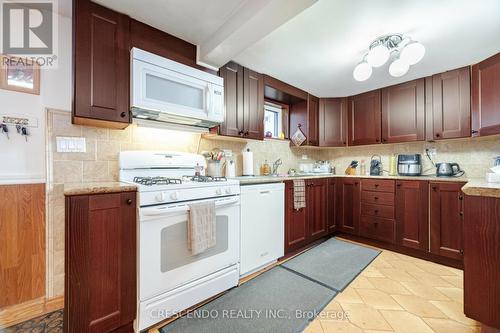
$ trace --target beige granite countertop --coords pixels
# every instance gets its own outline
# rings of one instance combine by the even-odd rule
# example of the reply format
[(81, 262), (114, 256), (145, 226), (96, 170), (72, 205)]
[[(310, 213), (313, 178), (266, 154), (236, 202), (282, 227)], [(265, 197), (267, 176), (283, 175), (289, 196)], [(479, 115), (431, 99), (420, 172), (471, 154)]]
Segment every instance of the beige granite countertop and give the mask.
[(484, 179), (470, 179), (466, 185), (461, 189), (466, 195), (475, 196), (495, 197), (500, 198), (500, 183), (489, 183)]
[(93, 183), (73, 183), (64, 185), (64, 195), (68, 196), (77, 195), (100, 194), (107, 193), (130, 192), (137, 191), (137, 186), (132, 184), (120, 182), (95, 182)]
[(303, 180), (307, 179), (328, 178), (348, 177), (353, 178), (382, 179), (407, 180), (417, 180), (440, 181), (462, 182), (466, 182), (469, 180), (465, 177), (447, 177), (425, 176), (388, 176), (390, 175), (382, 176), (356, 175), (328, 174), (320, 174), (318, 175), (307, 175), (289, 176), (285, 175), (275, 176), (246, 176), (236, 177), (235, 179), (240, 181), (240, 185), (244, 185), (259, 184), (281, 182), (289, 180), (299, 179)]

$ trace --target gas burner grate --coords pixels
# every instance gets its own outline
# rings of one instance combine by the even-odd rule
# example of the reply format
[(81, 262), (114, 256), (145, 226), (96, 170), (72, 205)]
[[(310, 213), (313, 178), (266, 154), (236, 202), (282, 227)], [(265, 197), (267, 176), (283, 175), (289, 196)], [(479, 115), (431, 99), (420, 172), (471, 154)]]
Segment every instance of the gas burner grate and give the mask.
[(178, 184), (182, 184), (182, 180), (181, 179), (162, 177), (134, 177), (133, 181), (138, 184), (150, 186), (155, 185), (161, 185)]
[(227, 178), (225, 177), (221, 177), (203, 176), (185, 176), (184, 178), (190, 181), (197, 182), (222, 182), (227, 181)]

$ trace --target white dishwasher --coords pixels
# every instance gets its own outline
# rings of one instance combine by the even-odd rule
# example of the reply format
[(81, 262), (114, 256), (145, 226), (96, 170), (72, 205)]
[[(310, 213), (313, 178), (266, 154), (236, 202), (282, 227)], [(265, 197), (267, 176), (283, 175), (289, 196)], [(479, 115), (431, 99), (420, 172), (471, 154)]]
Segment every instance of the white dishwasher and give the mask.
[(241, 186), (241, 193), (240, 197), (241, 209), (241, 232), (240, 253), (241, 257), (240, 268), (240, 276), (247, 275), (275, 261), (284, 255), (284, 183), (271, 183), (269, 184), (247, 185)]

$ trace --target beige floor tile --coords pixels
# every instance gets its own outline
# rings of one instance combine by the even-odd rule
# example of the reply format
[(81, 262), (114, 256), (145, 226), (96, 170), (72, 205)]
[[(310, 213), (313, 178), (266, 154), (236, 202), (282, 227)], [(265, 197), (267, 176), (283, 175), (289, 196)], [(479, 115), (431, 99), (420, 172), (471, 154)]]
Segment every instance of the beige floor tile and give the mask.
[(436, 289), (445, 295), (452, 300), (462, 304), (464, 299), (463, 289), (455, 287), (436, 287)]
[(448, 318), (445, 314), (430, 302), (417, 296), (411, 295), (392, 295), (393, 299), (399, 304), (407, 311), (411, 313), (420, 317), (441, 318)]
[(364, 333), (394, 333), (394, 331), (388, 331), (372, 330), (364, 330)]
[(357, 291), (364, 303), (376, 309), (397, 310), (403, 310), (403, 308), (389, 295), (378, 290), (366, 289), (359, 289)]
[(381, 258), (378, 258), (378, 257), (371, 263), (373, 264), (369, 265), (379, 269), (380, 268), (393, 268), (393, 266), (389, 264), (389, 262)]
[(324, 333), (364, 333), (364, 331), (358, 327), (347, 321), (327, 321), (321, 320), (321, 324)]
[(305, 329), (303, 332), (304, 333), (324, 333), (323, 329), (319, 320), (313, 320)]
[(477, 325), (477, 322), (465, 316), (463, 312), (463, 305), (457, 302), (451, 301), (431, 301), (431, 303), (437, 307), (445, 314), (450, 318), (458, 322), (466, 325), (473, 326)]
[(367, 278), (362, 276), (358, 276), (357, 278), (353, 280), (349, 286), (350, 287), (357, 289), (375, 289), (375, 287)]
[(397, 311), (381, 310), (380, 312), (396, 333), (434, 333), (432, 329), (419, 317), (407, 312), (403, 311)]
[(401, 282), (406, 281), (417, 281), (414, 277), (408, 274), (404, 269), (392, 268), (379, 268), (380, 272), (385, 276), (393, 280)]
[(362, 299), (361, 299), (357, 293), (354, 288), (349, 287), (335, 297), (335, 301), (336, 301), (341, 304), (346, 303), (363, 303)]
[(386, 278), (372, 277), (368, 277), (368, 279), (375, 287), (377, 289), (388, 294), (411, 295), (411, 292), (407, 289), (400, 283), (396, 281)]
[(457, 322), (449, 319), (427, 318), (422, 319), (437, 333), (474, 333), (476, 330), (476, 328), (464, 325)]
[(384, 278), (384, 276), (377, 268), (370, 266), (368, 266), (360, 275), (360, 276), (367, 277), (377, 277)]
[(388, 263), (395, 268), (405, 270), (406, 272), (425, 273), (425, 271), (417, 266), (414, 262), (402, 260), (403, 259), (397, 258), (399, 259), (392, 260), (388, 260)]
[(377, 258), (380, 258), (386, 260), (397, 260), (398, 258), (398, 257), (397, 253), (385, 250), (383, 250), (379, 255)]
[(357, 304), (341, 303), (342, 308), (345, 310), (349, 317), (349, 321), (358, 327), (363, 329), (382, 330), (391, 330), (391, 327), (382, 316), (380, 312), (367, 305), (363, 304)]
[(454, 287), (463, 288), (463, 277), (459, 276), (441, 276), (442, 278), (453, 285)]
[(417, 263), (416, 265), (427, 272), (441, 276), (457, 276), (457, 275), (446, 267), (442, 265), (437, 264), (430, 262), (424, 262), (422, 263)]
[(431, 286), (429, 286), (419, 282), (400, 282), (405, 287), (412, 293), (417, 296), (418, 296), (427, 300), (447, 301), (450, 299), (447, 297), (438, 291), (438, 290)]
[(440, 276), (430, 273), (424, 271), (420, 272), (415, 272), (409, 271), (407, 272), (418, 280), (418, 281), (430, 286), (437, 287), (453, 287), (453, 285), (447, 281), (445, 280)]

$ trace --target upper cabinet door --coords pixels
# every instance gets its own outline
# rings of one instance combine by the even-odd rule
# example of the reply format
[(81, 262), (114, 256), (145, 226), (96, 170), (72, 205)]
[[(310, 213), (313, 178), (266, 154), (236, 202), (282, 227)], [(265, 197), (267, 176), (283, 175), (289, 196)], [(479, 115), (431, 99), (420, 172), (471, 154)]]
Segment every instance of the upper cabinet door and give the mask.
[(500, 53), (499, 53), (473, 66), (472, 67), (472, 136), (478, 136), (500, 134)]
[(95, 126), (119, 127), (124, 128), (131, 122), (129, 107), (130, 61), (129, 30), (130, 21), (129, 17), (113, 11), (89, 1), (75, 1), (75, 8), (74, 31), (74, 91), (73, 122), (81, 124), (87, 124)]
[(257, 139), (262, 140), (264, 136), (264, 84), (263, 75), (244, 67), (244, 102), (243, 106), (244, 112), (243, 116), (244, 126), (244, 137), (252, 139)]
[(225, 117), (225, 121), (220, 126), (219, 130), (221, 135), (234, 136), (242, 136), (244, 132), (243, 116), (244, 112), (244, 100), (243, 96), (244, 92), (243, 77), (243, 67), (233, 62), (231, 62), (220, 68), (220, 76), (224, 78)]
[(400, 84), (382, 89), (382, 143), (391, 143), (417, 141), (425, 139), (424, 129), (425, 97), (425, 79), (416, 80)]
[(377, 90), (350, 97), (349, 98), (349, 112), (348, 117), (349, 128), (348, 130), (349, 134), (348, 145), (354, 145), (373, 144), (380, 143), (381, 127), (381, 99), (380, 90)]
[(432, 76), (432, 96), (426, 96), (432, 100), (432, 104), (431, 109), (433, 113), (428, 115), (432, 120), (432, 128), (427, 129), (432, 132), (428, 137), (435, 140), (440, 139), (467, 137), (471, 135), (470, 80), (470, 67), (466, 67), (438, 74)]
[(319, 145), (325, 147), (347, 146), (347, 98), (321, 98), (319, 101)]
[(319, 142), (318, 141), (319, 131), (318, 133), (319, 128), (318, 124), (319, 112), (319, 99), (312, 95), (308, 95), (308, 133), (307, 137), (308, 141), (308, 145), (314, 146), (318, 146)]

